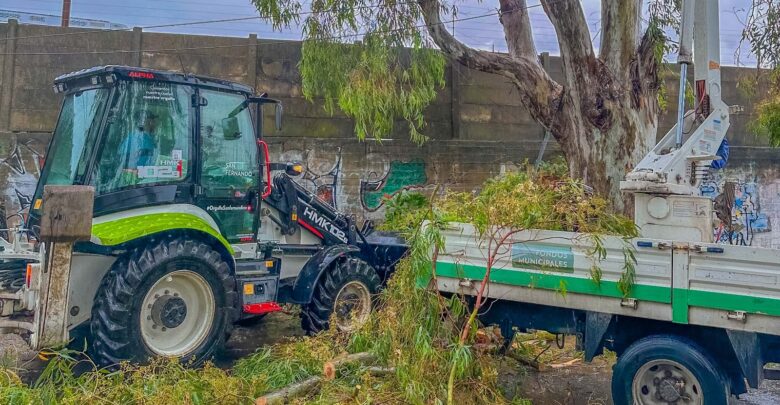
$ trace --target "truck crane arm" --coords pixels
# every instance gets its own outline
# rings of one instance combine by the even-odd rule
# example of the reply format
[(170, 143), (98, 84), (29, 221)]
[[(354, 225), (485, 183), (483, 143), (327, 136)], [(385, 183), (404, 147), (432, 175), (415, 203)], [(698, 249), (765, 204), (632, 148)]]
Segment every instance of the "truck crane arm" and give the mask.
[[(720, 64), (718, 0), (683, 0), (682, 5), (681, 33), (678, 60), (680, 67), (680, 83), (678, 97), (678, 112), (677, 123), (622, 181), (620, 187), (624, 192), (700, 196), (699, 187), (713, 160), (718, 159), (716, 153), (723, 140), (728, 129), (730, 108), (722, 101)], [(694, 66), (695, 101), (693, 110), (685, 112), (685, 93), (688, 67), (692, 62)]]

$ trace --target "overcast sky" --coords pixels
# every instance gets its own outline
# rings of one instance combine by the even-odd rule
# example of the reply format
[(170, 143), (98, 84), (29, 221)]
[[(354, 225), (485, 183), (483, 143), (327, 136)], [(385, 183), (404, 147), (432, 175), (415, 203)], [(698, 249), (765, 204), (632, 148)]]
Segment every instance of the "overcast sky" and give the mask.
[[(103, 20), (133, 26), (146, 26), (254, 16), (258, 13), (248, 0), (138, 0), (130, 1), (72, 0), (71, 17)], [(148, 31), (245, 37), (252, 32), (263, 38), (301, 39), (301, 33), (295, 29), (282, 32), (273, 32), (271, 27), (259, 20), (205, 24), (179, 27), (152, 29)], [(752, 0), (720, 0), (721, 36), (721, 58), (724, 65), (736, 65), (735, 54), (739, 45), (742, 22)], [(490, 50), (505, 51), (506, 47), (501, 26), (496, 15), (455, 22), (455, 34), (461, 40), (472, 46)], [(558, 53), (557, 41), (554, 30), (541, 7), (533, 7), (539, 0), (527, 0), (538, 52)], [(0, 9), (43, 14), (61, 15), (62, 0), (3, 0)], [(495, 11), (499, 1), (460, 0), (459, 19), (487, 14)], [(594, 40), (594, 45), (598, 46), (599, 38), (600, 0), (582, 0), (583, 5)], [(743, 49), (739, 65), (755, 65), (754, 59)]]

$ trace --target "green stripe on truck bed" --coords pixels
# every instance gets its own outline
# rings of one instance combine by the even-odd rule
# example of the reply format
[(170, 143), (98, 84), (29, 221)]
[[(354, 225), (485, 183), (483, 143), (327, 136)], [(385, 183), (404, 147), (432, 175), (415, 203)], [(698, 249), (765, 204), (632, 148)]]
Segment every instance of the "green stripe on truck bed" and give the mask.
[[(598, 284), (592, 280), (578, 277), (546, 273), (541, 274), (517, 269), (495, 268), (491, 271), (491, 281), (496, 283), (552, 290), (559, 290), (563, 281), (567, 292), (603, 296), (615, 298), (623, 298), (617, 282), (603, 280)], [(437, 262), (437, 275), (443, 277), (476, 279), (481, 280), (485, 273), (485, 268), (471, 265), (467, 265), (444, 262)], [(671, 288), (636, 284), (632, 290), (631, 297), (641, 300), (664, 303), (671, 303)]]
[[(671, 304), (673, 322), (688, 324), (688, 307), (690, 306), (729, 311), (743, 311), (747, 313), (780, 316), (780, 299), (768, 298), (698, 290), (674, 289), (674, 304), (672, 297), (672, 288), (637, 284), (633, 287), (630, 297), (639, 300)], [(531, 272), (518, 269), (496, 268), (491, 271), (491, 281), (496, 283), (557, 291), (561, 289), (561, 282), (565, 283), (566, 292), (602, 296), (613, 298), (623, 298), (617, 282), (602, 280), (598, 285), (592, 279), (558, 274)], [(438, 276), (459, 279), (482, 280), (486, 268), (473, 265), (437, 262), (436, 272)], [(427, 280), (421, 280), (421, 285), (427, 284)]]

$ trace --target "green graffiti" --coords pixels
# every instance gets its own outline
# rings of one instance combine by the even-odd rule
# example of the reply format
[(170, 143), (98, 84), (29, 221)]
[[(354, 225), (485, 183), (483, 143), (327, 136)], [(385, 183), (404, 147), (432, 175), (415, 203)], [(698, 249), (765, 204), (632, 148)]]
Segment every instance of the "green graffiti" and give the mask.
[(361, 201), (365, 209), (372, 211), (379, 209), (384, 203), (385, 199), (404, 189), (420, 187), (424, 186), (427, 182), (427, 177), (425, 169), (425, 162), (421, 160), (414, 160), (409, 162), (392, 161), (385, 177), (379, 180), (361, 180)]

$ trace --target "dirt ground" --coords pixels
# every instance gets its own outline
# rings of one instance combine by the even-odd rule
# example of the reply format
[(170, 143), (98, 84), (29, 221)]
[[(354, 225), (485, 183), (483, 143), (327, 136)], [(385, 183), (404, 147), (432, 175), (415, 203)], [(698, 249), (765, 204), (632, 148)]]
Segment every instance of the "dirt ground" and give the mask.
[[(610, 392), (611, 370), (614, 360), (600, 356), (589, 364), (575, 359), (580, 356), (574, 349), (574, 338), (567, 339), (563, 350), (558, 349), (554, 342), (534, 341), (530, 335), (525, 344), (527, 352), (538, 354), (539, 348), (551, 347), (540, 357), (548, 366), (539, 371), (512, 358), (504, 357), (499, 365), (499, 379), (508, 399), (515, 396), (530, 399), (534, 404), (551, 405), (607, 405), (612, 404)], [(282, 313), (270, 314), (253, 326), (237, 326), (227, 345), (226, 357), (220, 360), (220, 365), (227, 366), (234, 361), (251, 353), (262, 345), (276, 343), (292, 336), (303, 336), (298, 317)], [(752, 392), (732, 401), (733, 405), (759, 405), (780, 404), (780, 381), (765, 381), (762, 389)], [(549, 366), (563, 364), (562, 368)]]
[[(610, 356), (599, 356), (591, 364), (583, 363), (574, 348), (574, 338), (567, 339), (563, 349), (558, 349), (551, 336), (524, 335), (515, 342), (515, 357), (526, 359), (523, 363), (514, 358), (502, 357), (499, 366), (499, 379), (505, 395), (509, 398), (516, 397), (530, 399), (534, 404), (569, 405), (611, 405), (610, 391), (611, 369), (615, 359)], [(225, 352), (216, 362), (220, 367), (230, 367), (235, 361), (252, 353), (262, 346), (281, 342), (287, 338), (304, 336), (298, 316), (284, 313), (272, 313), (252, 325), (236, 327), (228, 342)], [(21, 339), (0, 339), (0, 364), (8, 362), (9, 349), (17, 352), (28, 359), (23, 366), (29, 373), (24, 380), (33, 381), (44, 364), (29, 350)], [(757, 405), (780, 404), (780, 381), (765, 381), (761, 388), (732, 401), (736, 405)], [(537, 357), (542, 362), (541, 371), (529, 365), (527, 360)]]

